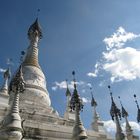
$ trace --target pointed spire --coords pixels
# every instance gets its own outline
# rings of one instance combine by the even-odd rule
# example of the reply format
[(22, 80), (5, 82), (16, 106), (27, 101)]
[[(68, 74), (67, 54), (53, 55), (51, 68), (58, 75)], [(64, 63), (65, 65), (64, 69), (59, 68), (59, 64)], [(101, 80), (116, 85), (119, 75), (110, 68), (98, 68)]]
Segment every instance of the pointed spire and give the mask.
[(97, 104), (97, 103), (94, 98), (93, 95), (92, 88), (90, 88), (91, 92), (90, 92), (92, 97), (91, 102), (91, 106), (92, 106), (94, 110), (94, 114), (93, 121), (91, 125), (93, 130), (98, 132), (99, 131), (99, 127), (98, 123), (99, 119), (99, 115), (98, 115), (96, 110)]
[(92, 99), (91, 100), (91, 105), (92, 107), (96, 107), (97, 106), (97, 102), (95, 100), (93, 96), (92, 88), (90, 88), (91, 92)]
[(121, 116), (120, 109), (118, 109), (114, 101), (112, 94), (110, 85), (109, 84), (108, 88), (110, 92), (111, 99), (112, 103), (110, 113), (110, 114), (111, 115), (113, 122), (115, 117), (119, 117), (121, 120)]
[(120, 98), (120, 96), (117, 97), (119, 98), (122, 109), (122, 117), (125, 118), (123, 117), (128, 117), (128, 113), (125, 109), (122, 104), (122, 102)]
[(134, 93), (135, 102), (137, 106), (137, 110), (138, 108), (137, 113), (137, 121), (139, 124), (140, 120), (140, 108), (135, 94)]
[(21, 64), (18, 70), (18, 71), (15, 76), (10, 83), (10, 89), (9, 90), (14, 92), (15, 93), (19, 93), (24, 91), (25, 87), (25, 82), (23, 78), (22, 67), (22, 66)]
[(42, 37), (42, 33), (41, 28), (38, 21), (38, 18), (36, 18), (35, 22), (29, 27), (28, 34), (28, 38), (31, 40), (36, 39), (34, 38), (38, 36), (39, 39), (43, 38)]
[(126, 132), (127, 138), (128, 140), (132, 140), (133, 138), (133, 130), (132, 130), (128, 120), (128, 113), (123, 106), (119, 95), (118, 99), (119, 98), (122, 109), (122, 117), (125, 118), (126, 123), (126, 127), (124, 128), (126, 128)]
[(111, 90), (110, 84), (108, 87), (110, 94), (112, 103), (110, 111), (110, 115), (111, 115), (113, 122), (115, 119), (116, 125), (116, 140), (124, 140), (125, 139), (125, 135), (122, 133), (122, 129), (119, 121), (119, 117), (121, 120), (121, 115), (120, 108), (119, 110), (115, 103), (113, 97)]
[(80, 140), (87, 139), (87, 135), (84, 127), (81, 121), (80, 116), (80, 111), (84, 110), (83, 109), (83, 104), (82, 100), (79, 95), (77, 91), (75, 76), (75, 72), (73, 71), (72, 73), (73, 77), (74, 87), (74, 91), (71, 99), (70, 106), (72, 111), (75, 111), (75, 124), (73, 130), (73, 134), (72, 139), (75, 140)]
[(66, 78), (66, 83), (67, 87), (66, 92), (66, 97), (69, 96), (71, 96), (71, 93), (68, 86), (68, 80)]
[[(74, 114), (75, 113), (71, 112), (70, 106), (71, 94), (71, 93), (68, 86), (68, 80), (66, 80), (66, 83), (67, 87), (65, 95), (66, 95), (67, 99), (67, 101), (66, 110), (64, 114), (64, 118), (68, 120), (68, 119), (72, 119), (75, 120)], [(71, 114), (71, 115), (70, 116), (70, 114)]]
[(25, 82), (24, 82), (22, 74), (22, 67), (21, 65), (17, 73), (13, 79), (10, 84), (10, 89), (8, 90), (12, 91), (14, 95), (14, 99), (11, 107), (8, 114), (4, 119), (2, 126), (0, 130), (0, 138), (3, 138), (4, 139), (6, 135), (5, 135), (6, 133), (10, 140), (10, 137), (13, 137), (13, 139), (18, 140), (20, 140), (22, 136), (22, 132), (21, 119), (19, 113), (19, 93), (24, 91)]
[(4, 73), (3, 77), (4, 75), (4, 83), (0, 90), (1, 93), (5, 95), (8, 95), (8, 80), (9, 80), (11, 75), (10, 68), (8, 68)]

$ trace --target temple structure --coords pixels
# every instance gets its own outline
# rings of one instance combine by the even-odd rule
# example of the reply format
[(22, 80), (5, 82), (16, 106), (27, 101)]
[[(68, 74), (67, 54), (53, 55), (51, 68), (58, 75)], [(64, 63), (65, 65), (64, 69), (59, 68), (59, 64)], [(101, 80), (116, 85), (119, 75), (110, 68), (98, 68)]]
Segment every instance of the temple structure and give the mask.
[[(76, 83), (74, 83), (74, 90), (72, 95), (67, 85), (66, 93), (67, 101), (66, 110), (62, 118), (57, 111), (53, 109), (47, 88), (46, 78), (39, 64), (38, 57), (39, 46), (39, 42), (42, 37), (42, 31), (37, 18), (34, 23), (30, 26), (28, 32), (29, 46), (21, 63), (16, 73), (11, 80), (10, 85), (8, 82), (10, 75), (8, 69), (4, 74), (4, 80), (5, 80), (4, 84), (1, 88), (0, 93), (0, 100), (4, 101), (0, 103), (0, 119), (1, 123), (0, 128), (0, 139), (5, 140), (20, 140), (18, 139), (27, 140), (80, 140), (84, 139), (93, 140), (113, 140), (107, 133), (103, 128), (103, 123), (98, 117), (96, 111), (96, 107), (97, 105), (94, 100), (92, 95), (92, 100), (91, 104), (93, 108), (94, 112), (94, 119), (92, 125), (92, 129), (86, 130), (80, 118), (80, 110), (82, 109), (82, 105), (81, 100), (76, 87)], [(112, 105), (114, 103), (112, 97)], [(116, 123), (118, 120), (116, 117)], [(2, 137), (4, 133), (5, 137)], [(123, 140), (121, 139), (115, 139), (118, 140)]]

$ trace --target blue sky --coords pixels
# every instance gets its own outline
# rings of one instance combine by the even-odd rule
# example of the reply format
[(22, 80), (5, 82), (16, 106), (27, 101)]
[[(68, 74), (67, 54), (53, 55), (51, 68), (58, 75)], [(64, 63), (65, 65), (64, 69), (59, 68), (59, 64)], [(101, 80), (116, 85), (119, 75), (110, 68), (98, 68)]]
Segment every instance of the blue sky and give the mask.
[[(140, 65), (139, 61), (140, 53), (140, 15), (139, 17), (140, 10), (139, 6), (140, 2), (139, 0), (127, 1), (129, 0), (119, 0), (115, 1), (109, 0), (105, 1), (99, 0), (44, 0), (41, 1), (37, 0), (15, 0), (11, 1), (5, 0), (0, 0), (0, 20), (1, 18), (0, 27), (0, 68), (4, 70), (7, 66), (6, 64), (8, 57), (13, 59), (12, 73), (16, 69), (19, 64), (20, 52), (28, 47), (27, 31), (29, 27), (33, 22), (37, 15), (37, 8), (41, 9), (39, 16), (39, 21), (41, 25), (43, 33), (43, 37), (40, 43), (39, 52), (39, 60), (43, 71), (47, 79), (47, 85), (52, 102), (52, 106), (58, 111), (61, 116), (63, 115), (65, 108), (66, 100), (64, 79), (69, 79), (69, 85), (72, 78), (71, 71), (76, 70), (76, 78), (79, 83), (78, 88), (80, 95), (85, 98), (85, 104), (84, 111), (81, 115), (83, 121), (86, 128), (89, 128), (93, 116), (91, 107), (89, 102), (91, 97), (90, 96), (89, 83), (93, 86), (94, 91), (94, 96), (98, 103), (97, 109), (102, 120), (107, 121), (111, 120), (109, 112), (111, 103), (107, 86), (111, 84), (116, 103), (120, 107), (117, 97), (120, 96), (125, 107), (128, 111), (130, 115), (128, 120), (135, 122), (137, 113), (136, 106), (133, 98), (133, 94), (137, 94), (138, 100), (140, 104), (140, 85), (139, 87), (140, 79)], [(2, 73), (0, 73), (0, 83), (2, 83)], [(140, 133), (140, 126), (138, 126), (137, 133)]]

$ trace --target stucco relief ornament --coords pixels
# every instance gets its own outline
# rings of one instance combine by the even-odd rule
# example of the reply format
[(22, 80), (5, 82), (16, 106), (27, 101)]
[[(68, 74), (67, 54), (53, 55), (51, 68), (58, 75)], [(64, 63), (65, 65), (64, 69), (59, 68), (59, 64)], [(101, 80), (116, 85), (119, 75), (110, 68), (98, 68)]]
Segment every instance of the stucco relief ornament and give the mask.
[(19, 68), (19, 70), (13, 79), (10, 84), (10, 86), (9, 90), (15, 93), (19, 93), (24, 91), (25, 89), (25, 82), (23, 78), (22, 67), (21, 65)]

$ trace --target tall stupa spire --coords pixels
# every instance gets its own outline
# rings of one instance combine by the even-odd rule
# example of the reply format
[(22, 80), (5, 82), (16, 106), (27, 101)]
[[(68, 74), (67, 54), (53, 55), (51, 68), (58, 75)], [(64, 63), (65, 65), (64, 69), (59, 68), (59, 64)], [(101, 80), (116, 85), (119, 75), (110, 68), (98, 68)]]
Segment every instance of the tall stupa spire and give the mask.
[(36, 18), (35, 22), (29, 27), (28, 34), (28, 39), (29, 37), (30, 44), (27, 51), (25, 58), (24, 62), (23, 60), (23, 65), (28, 65), (35, 66), (39, 68), (40, 68), (38, 61), (38, 45), (39, 41), (42, 37), (42, 33), (41, 28), (38, 21), (38, 18)]
[[(26, 52), (22, 51), (21, 54), (20, 62), (22, 66), (23, 72), (23, 77), (25, 81), (26, 82), (24, 95), (22, 94), (21, 93), (20, 104), (20, 108), (24, 109), (26, 108), (28, 104), (35, 104), (31, 107), (36, 111), (39, 109), (37, 108), (42, 108), (42, 111), (46, 111), (45, 110), (50, 113), (52, 109), (51, 106), (51, 102), (47, 88), (47, 83), (46, 78), (40, 66), (39, 65), (38, 59), (39, 41), (42, 37), (42, 31), (37, 18), (34, 23), (30, 26), (28, 32), (28, 36), (30, 43), (29, 47), (28, 47)], [(13, 97), (12, 96), (11, 91), (10, 94), (10, 98), (9, 103), (11, 103)], [(47, 109), (44, 108), (46, 107)], [(39, 111), (41, 111), (40, 109)]]
[(5, 117), (0, 130), (0, 139), (9, 140), (21, 140), (22, 134), (21, 118), (19, 114), (19, 93), (23, 92), (24, 90), (25, 83), (24, 82), (22, 74), (22, 68), (21, 65), (17, 73), (13, 79), (12, 80), (10, 84), (10, 87), (9, 91), (12, 91), (14, 95), (14, 97), (11, 107), (7, 116)]
[(125, 135), (122, 133), (122, 129), (119, 121), (119, 117), (121, 120), (121, 114), (120, 110), (116, 105), (113, 98), (110, 85), (109, 84), (108, 88), (110, 92), (111, 99), (112, 103), (110, 111), (110, 115), (111, 115), (113, 122), (115, 119), (116, 127), (116, 136), (115, 134), (116, 140), (124, 140), (125, 139)]
[(125, 130), (126, 128), (125, 132), (126, 130), (127, 139), (129, 140), (133, 140), (133, 130), (132, 130), (128, 120), (128, 113), (123, 106), (121, 100), (120, 101), (120, 96), (117, 98), (119, 98), (122, 110), (121, 109), (122, 113), (121, 111), (122, 115), (122, 116), (125, 120), (126, 123)]
[(11, 76), (10, 72), (10, 68), (8, 68), (4, 73), (3, 78), (4, 76), (4, 83), (0, 90), (0, 94), (8, 95), (8, 81), (10, 78), (10, 74)]
[(87, 136), (86, 131), (80, 118), (80, 111), (83, 110), (83, 104), (82, 100), (79, 95), (77, 90), (75, 77), (75, 73), (74, 71), (72, 72), (74, 79), (74, 90), (71, 100), (70, 105), (71, 109), (75, 111), (75, 124), (73, 130), (72, 139), (75, 140), (82, 140), (87, 139)]
[(99, 131), (99, 127), (98, 129), (99, 125), (98, 127), (99, 116), (96, 110), (97, 104), (97, 103), (94, 98), (93, 95), (92, 88), (90, 88), (92, 100), (91, 98), (91, 105), (93, 108), (94, 115), (92, 124), (91, 125), (93, 130), (95, 131)]

